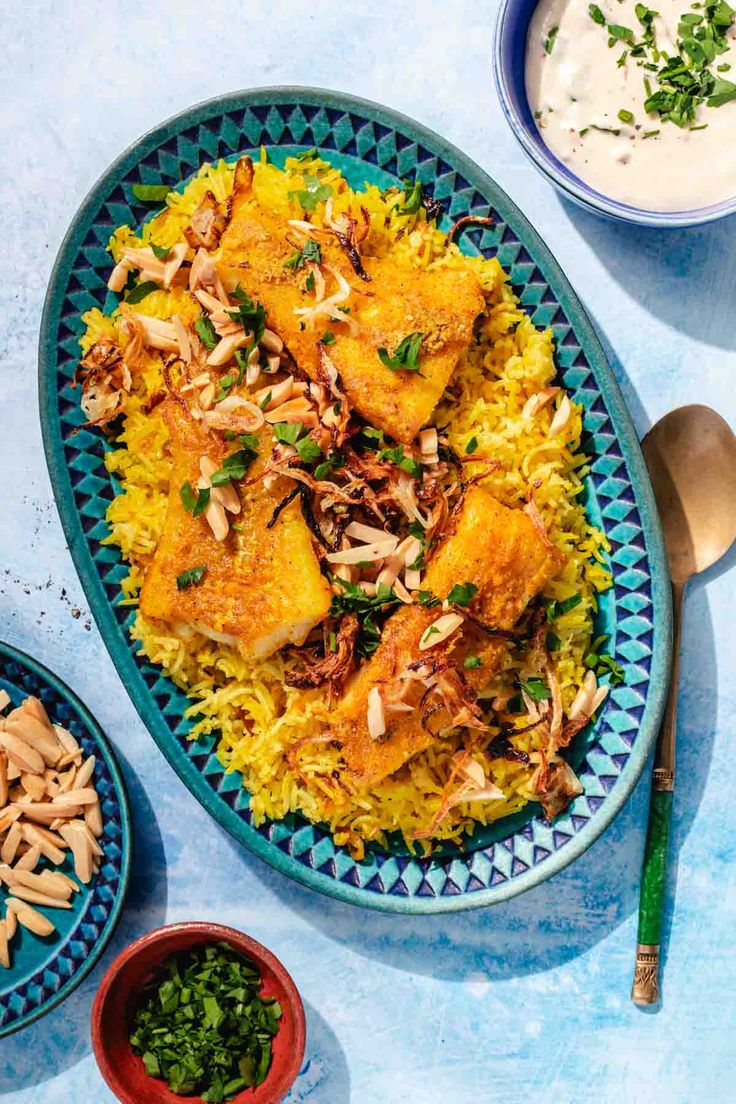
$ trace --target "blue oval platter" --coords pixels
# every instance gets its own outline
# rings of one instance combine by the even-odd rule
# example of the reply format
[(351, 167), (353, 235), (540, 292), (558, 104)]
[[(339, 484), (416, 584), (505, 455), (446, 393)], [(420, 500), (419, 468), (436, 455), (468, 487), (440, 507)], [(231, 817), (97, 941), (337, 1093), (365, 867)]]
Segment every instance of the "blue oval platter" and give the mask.
[[(10, 946), (11, 969), (0, 969), (0, 1038), (32, 1023), (63, 1001), (89, 973), (103, 953), (121, 913), (129, 878), (131, 825), (124, 784), (111, 749), (99, 725), (76, 696), (62, 681), (32, 658), (5, 643), (0, 643), (0, 689), (7, 691), (14, 707), (30, 694), (40, 698), (52, 721), (68, 729), (82, 746), (85, 756), (96, 756), (93, 783), (99, 795), (103, 821), (103, 834), (99, 842), (104, 851), (99, 873), (72, 898), (70, 911), (40, 909), (58, 928), (50, 937), (40, 938), (19, 926)], [(73, 877), (74, 871), (70, 856), (57, 869)], [(5, 914), (4, 899), (11, 893), (0, 884), (0, 916)]]
[[(125, 686), (153, 738), (192, 793), (235, 838), (289, 877), (321, 892), (355, 904), (402, 913), (438, 912), (483, 906), (509, 898), (555, 873), (582, 853), (614, 818), (639, 776), (656, 734), (664, 700), (671, 643), (669, 582), (660, 529), (647, 473), (624, 401), (587, 316), (552, 254), (506, 194), (469, 158), (431, 131), (387, 108), (340, 93), (289, 87), (241, 91), (191, 108), (142, 137), (110, 167), (82, 204), (61, 247), (47, 295), (40, 341), (40, 407), (47, 461), (68, 543), (96, 621)], [(582, 733), (571, 753), (585, 790), (553, 825), (544, 822), (536, 805), (476, 833), (464, 847), (418, 859), (398, 847), (371, 851), (361, 863), (333, 843), (328, 833), (298, 817), (255, 827), (239, 774), (226, 775), (215, 753), (216, 739), (189, 741), (185, 697), (159, 670), (137, 655), (128, 633), (132, 610), (120, 604), (120, 582), (127, 571), (116, 548), (105, 545), (105, 514), (116, 488), (104, 464), (105, 442), (97, 431), (77, 430), (84, 419), (71, 383), (79, 354), (80, 314), (93, 306), (110, 309), (116, 300), (106, 289), (111, 259), (105, 249), (112, 230), (121, 223), (139, 224), (149, 213), (131, 194), (136, 183), (180, 186), (206, 161), (257, 151), (263, 145), (277, 165), (288, 155), (315, 146), (358, 188), (367, 181), (385, 187), (415, 174), (445, 209), (444, 225), (465, 215), (493, 216), (493, 226), (467, 233), (463, 248), (499, 258), (535, 324), (554, 328), (561, 381), (584, 410), (585, 448), (592, 460), (586, 491), (588, 514), (609, 538), (614, 586), (602, 597), (598, 632), (607, 633), (626, 680), (613, 690), (595, 724)]]

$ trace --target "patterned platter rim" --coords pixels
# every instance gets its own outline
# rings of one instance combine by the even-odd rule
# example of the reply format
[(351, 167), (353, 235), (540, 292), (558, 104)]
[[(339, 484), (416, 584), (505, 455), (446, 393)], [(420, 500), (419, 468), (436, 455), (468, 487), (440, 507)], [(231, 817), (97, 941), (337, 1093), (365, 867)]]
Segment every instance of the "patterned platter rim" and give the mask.
[[(510, 898), (560, 871), (588, 848), (617, 814), (639, 777), (654, 742), (664, 706), (671, 648), (671, 594), (661, 530), (647, 471), (625, 401), (588, 316), (552, 254), (512, 201), (470, 158), (431, 130), (391, 109), (344, 93), (301, 87), (275, 87), (240, 91), (205, 101), (174, 116), (138, 140), (110, 166), (82, 203), (61, 245), (46, 297), (39, 344), (39, 399), (44, 446), (57, 505), (72, 556), (96, 622), (127, 691), (158, 746), (195, 797), (232, 836), (284, 874), (315, 890), (353, 904), (398, 913), (432, 913), (481, 907)], [(426, 183), (448, 179), (450, 214), (494, 212), (503, 237), (508, 232), (525, 262), (521, 279), (534, 290), (546, 289), (551, 315), (560, 318), (578, 357), (566, 374), (592, 381), (593, 389), (571, 387), (586, 405), (585, 425), (593, 441), (596, 427), (607, 427), (608, 473), (596, 477), (616, 506), (621, 489), (621, 548), (631, 541), (629, 567), (614, 565), (614, 594), (618, 613), (619, 579), (626, 579), (648, 611), (643, 642), (629, 641), (632, 662), (624, 652), (616, 656), (644, 689), (616, 688), (590, 734), (587, 779), (592, 785), (552, 827), (536, 816), (508, 818), (508, 835), (452, 856), (421, 859), (376, 852), (357, 864), (321, 830), (296, 817), (255, 827), (237, 781), (223, 773), (212, 753), (214, 743), (187, 746), (184, 724), (169, 718), (152, 693), (158, 672), (137, 657), (105, 588), (104, 572), (116, 561), (112, 549), (100, 549), (101, 514), (83, 519), (76, 486), (88, 479), (93, 487), (106, 479), (71, 469), (75, 459), (63, 421), (74, 417), (71, 392), (63, 396), (71, 372), (74, 314), (71, 278), (84, 244), (99, 250), (119, 211), (129, 211), (130, 184), (138, 180), (173, 184), (175, 157), (193, 149), (199, 162), (261, 145), (316, 146), (339, 157), (343, 149), (373, 169), (378, 165), (397, 177), (407, 156)], [(603, 754), (607, 769), (594, 763), (601, 727), (615, 740), (606, 712), (630, 729), (616, 755)], [(104, 207), (105, 215), (96, 238), (91, 229)], [(74, 276), (77, 302), (87, 285)], [(373, 142), (371, 151), (359, 150), (365, 133)], [(468, 235), (482, 249), (486, 232)], [(293, 132), (285, 125), (280, 111), (288, 112)], [(105, 289), (97, 278), (98, 306)], [(100, 445), (88, 444), (87, 453), (101, 452)], [(97, 276), (85, 255), (82, 263)], [(207, 128), (219, 126), (219, 139)]]
[[(0, 641), (0, 662), (7, 660), (25, 670), (37, 686), (44, 685), (65, 702), (75, 716), (78, 727), (85, 731), (76, 733), (95, 745), (95, 753), (101, 754), (105, 768), (109, 774), (119, 819), (119, 855), (116, 859), (116, 886), (113, 903), (106, 916), (103, 928), (90, 947), (85, 946), (78, 954), (70, 953), (69, 948), (94, 902), (94, 883), (90, 883), (93, 892), (73, 931), (59, 945), (55, 955), (44, 963), (19, 987), (25, 990), (24, 997), (32, 1006), (26, 1012), (0, 1023), (0, 1038), (10, 1035), (30, 1025), (55, 1008), (73, 992), (96, 965), (108, 944), (120, 918), (129, 884), (131, 860), (131, 822), (126, 787), (111, 746), (96, 720), (80, 699), (59, 677), (35, 659), (12, 645)], [(64, 976), (59, 968), (62, 957), (79, 964), (63, 984), (46, 999), (41, 999), (41, 995), (55, 967), (58, 971), (57, 977)], [(18, 993), (18, 988), (0, 993), (3, 1003)], [(106, 836), (110, 830), (109, 824), (105, 830)], [(0, 974), (0, 991), (2, 987), (2, 978)], [(101, 881), (102, 873), (96, 878)]]

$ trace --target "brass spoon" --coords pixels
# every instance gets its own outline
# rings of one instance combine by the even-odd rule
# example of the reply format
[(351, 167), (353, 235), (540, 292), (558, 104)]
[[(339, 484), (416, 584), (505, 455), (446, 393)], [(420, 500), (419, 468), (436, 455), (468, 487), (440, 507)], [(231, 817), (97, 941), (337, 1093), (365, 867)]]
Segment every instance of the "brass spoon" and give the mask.
[(638, 940), (632, 999), (638, 1005), (654, 1004), (659, 998), (659, 946), (666, 877), (668, 843), (674, 784), (676, 723), (682, 611), (686, 586), (691, 577), (710, 567), (725, 554), (736, 538), (736, 437), (722, 417), (704, 405), (688, 405), (666, 414), (646, 435), (641, 445), (651, 478), (664, 533), (672, 585), (673, 607), (673, 648), (669, 697), (655, 753), (649, 821), (641, 883)]

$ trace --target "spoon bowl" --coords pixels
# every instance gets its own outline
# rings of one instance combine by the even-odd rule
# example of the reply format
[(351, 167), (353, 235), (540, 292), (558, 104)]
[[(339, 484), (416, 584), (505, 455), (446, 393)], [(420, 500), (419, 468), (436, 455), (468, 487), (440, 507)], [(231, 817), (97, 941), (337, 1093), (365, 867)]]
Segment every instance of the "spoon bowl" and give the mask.
[(692, 576), (710, 567), (722, 557), (736, 538), (736, 437), (724, 419), (710, 408), (698, 404), (681, 407), (667, 414), (651, 429), (641, 444), (652, 482), (663, 528), (672, 580), (675, 587), (683, 585)]

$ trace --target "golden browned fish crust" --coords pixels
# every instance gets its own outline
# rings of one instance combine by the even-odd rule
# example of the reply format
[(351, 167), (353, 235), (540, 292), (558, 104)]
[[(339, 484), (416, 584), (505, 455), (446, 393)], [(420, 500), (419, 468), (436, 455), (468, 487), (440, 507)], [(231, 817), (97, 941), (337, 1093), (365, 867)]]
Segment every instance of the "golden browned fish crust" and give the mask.
[[(484, 625), (501, 630), (511, 630), (530, 601), (560, 568), (562, 558), (546, 544), (525, 512), (504, 507), (488, 491), (476, 486), (468, 490), (461, 508), (429, 564), (422, 585), (443, 600), (455, 584), (473, 583), (478, 589), (468, 609)], [(371, 739), (367, 722), (368, 693), (376, 685), (389, 695), (399, 675), (420, 656), (431, 662), (433, 648), (420, 651), (419, 642), (426, 630), (443, 613), (440, 608), (428, 609), (422, 606), (405, 606), (388, 620), (377, 652), (354, 676), (339, 706), (331, 730), (341, 747), (349, 768), (365, 786), (379, 782), (434, 742), (437, 736), (422, 726), (419, 711), (386, 714), (387, 732), (381, 739)], [(468, 656), (479, 656), (482, 666), (464, 672), (469, 684), (478, 690), (502, 667), (508, 644), (486, 633), (468, 620), (452, 637), (452, 658), (460, 667)], [(431, 718), (434, 733), (451, 722), (447, 712), (443, 709)], [(409, 702), (416, 705), (422, 688), (421, 684)]]
[[(329, 293), (337, 287), (328, 265), (348, 281), (352, 291), (345, 303), (359, 331), (352, 337), (346, 323), (322, 318), (304, 323), (294, 311), (314, 304), (314, 292), (306, 287), (307, 268), (294, 270), (284, 265), (295, 254), (295, 232), (285, 220), (259, 206), (250, 193), (241, 188), (233, 198), (231, 221), (221, 240), (219, 269), (231, 282), (235, 281), (266, 308), (269, 326), (281, 336), (301, 369), (312, 379), (318, 379), (319, 340), (330, 329), (336, 341), (328, 346), (329, 356), (338, 370), (351, 407), (365, 419), (399, 441), (409, 444), (432, 414), (472, 336), (474, 323), (485, 303), (479, 281), (472, 270), (436, 267), (429, 270), (399, 265), (395, 258), (362, 258), (369, 281), (361, 280), (330, 235), (319, 235)], [(391, 369), (381, 362), (377, 349), (384, 348), (392, 354), (403, 339), (415, 331), (423, 334), (419, 372)]]
[[(283, 510), (272, 528), (266, 528), (275, 508), (291, 488), (288, 480), (280, 479), (267, 491), (260, 480), (241, 488), (241, 513), (232, 517), (237, 529), (232, 528), (224, 541), (216, 540), (204, 516), (194, 517), (184, 507), (179, 489), (186, 480), (194, 487), (200, 474), (200, 457), (207, 456), (219, 465), (232, 448), (208, 433), (175, 402), (168, 399), (163, 412), (170, 434), (173, 465), (165, 526), (141, 590), (140, 607), (144, 616), (232, 643), (246, 659), (266, 658), (287, 643), (303, 643), (311, 629), (327, 615), (330, 602), (330, 589), (321, 571), (297, 500)], [(200, 583), (179, 591), (176, 580), (185, 570), (205, 565), (206, 571)], [(259, 473), (264, 462), (259, 456), (248, 474), (249, 481)], [(264, 441), (259, 453), (270, 451), (270, 441)]]

